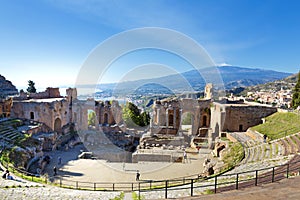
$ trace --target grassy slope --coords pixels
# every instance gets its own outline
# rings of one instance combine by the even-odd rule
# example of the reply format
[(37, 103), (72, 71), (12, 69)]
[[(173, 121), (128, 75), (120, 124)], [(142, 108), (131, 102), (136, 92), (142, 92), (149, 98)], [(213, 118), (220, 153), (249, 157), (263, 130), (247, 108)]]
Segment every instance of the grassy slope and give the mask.
[(286, 136), (284, 135), (289, 135), (294, 134), (298, 132), (300, 132), (300, 116), (295, 113), (276, 113), (266, 118), (266, 122), (257, 126), (251, 128), (251, 129), (259, 132), (268, 136), (268, 138), (272, 139), (276, 139)]

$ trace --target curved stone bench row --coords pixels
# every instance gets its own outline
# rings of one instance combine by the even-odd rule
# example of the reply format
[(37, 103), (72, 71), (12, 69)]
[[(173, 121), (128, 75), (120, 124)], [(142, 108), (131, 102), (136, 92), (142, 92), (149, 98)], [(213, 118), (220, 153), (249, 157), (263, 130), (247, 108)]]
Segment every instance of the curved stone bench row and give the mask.
[(294, 138), (295, 136), (292, 137), (287, 139), (286, 138), (274, 141), (270, 143), (264, 143), (264, 142), (260, 135), (253, 135), (256, 133), (252, 133), (251, 138), (249, 135), (245, 134), (243, 139), (241, 141), (241, 135), (234, 134), (231, 136), (236, 137), (238, 141), (245, 143), (244, 144), (245, 157), (241, 163), (242, 164), (261, 162), (271, 160), (278, 160), (282, 159), (287, 156), (294, 154), (300, 151), (300, 139), (298, 138)]
[(253, 162), (257, 162), (265, 160), (274, 159), (281, 159), (288, 156), (293, 155), (300, 153), (300, 133), (289, 136), (273, 141), (269, 143), (255, 143), (258, 141), (251, 140), (247, 141), (247, 145), (245, 145), (249, 147), (245, 149), (246, 155), (243, 163)]
[(18, 138), (23, 137), (23, 135), (17, 131), (12, 128), (1, 125), (0, 128), (0, 138), (4, 140), (6, 140), (10, 142), (16, 140)]

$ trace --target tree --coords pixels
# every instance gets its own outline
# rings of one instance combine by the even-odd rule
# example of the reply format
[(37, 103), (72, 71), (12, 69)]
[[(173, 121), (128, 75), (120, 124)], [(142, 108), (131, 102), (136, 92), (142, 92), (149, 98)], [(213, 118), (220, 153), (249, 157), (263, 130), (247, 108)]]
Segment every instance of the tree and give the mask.
[(300, 70), (298, 74), (298, 79), (293, 91), (292, 102), (292, 106), (295, 110), (299, 105), (300, 107)]
[(136, 105), (130, 102), (127, 102), (125, 106), (123, 108), (123, 119), (127, 126), (127, 127), (131, 127), (131, 128), (139, 126), (145, 126), (149, 125), (150, 121), (150, 117), (149, 113), (146, 112), (140, 113), (140, 111)]
[(183, 115), (182, 125), (191, 125), (192, 123), (192, 114), (190, 113), (185, 113), (187, 114)]
[(35, 83), (31, 80), (28, 81), (28, 85), (27, 92), (30, 93), (36, 93)]
[(90, 110), (88, 110), (88, 125), (95, 126), (96, 118), (96, 113), (94, 111)]
[(146, 126), (150, 124), (150, 118), (151, 120), (150, 115), (148, 112), (142, 112), (140, 116), (141, 116), (141, 120), (142, 122), (141, 126)]

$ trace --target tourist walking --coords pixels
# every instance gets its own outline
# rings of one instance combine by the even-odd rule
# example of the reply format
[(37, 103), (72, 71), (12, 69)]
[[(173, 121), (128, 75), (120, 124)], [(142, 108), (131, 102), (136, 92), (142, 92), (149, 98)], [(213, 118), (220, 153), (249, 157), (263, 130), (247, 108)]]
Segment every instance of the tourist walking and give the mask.
[(140, 175), (139, 171), (137, 171), (136, 176), (136, 181), (139, 181), (140, 179)]
[(57, 169), (55, 165), (53, 169), (54, 175), (55, 177), (57, 174)]

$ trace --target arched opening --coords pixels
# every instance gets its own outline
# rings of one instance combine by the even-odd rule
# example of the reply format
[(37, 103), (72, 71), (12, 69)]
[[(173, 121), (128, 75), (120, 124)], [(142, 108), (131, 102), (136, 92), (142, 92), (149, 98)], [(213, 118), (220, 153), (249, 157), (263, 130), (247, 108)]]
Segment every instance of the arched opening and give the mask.
[(34, 120), (34, 112), (30, 112), (30, 119), (33, 120)]
[(207, 116), (205, 114), (202, 119), (202, 125), (203, 127), (207, 127)]
[(225, 144), (223, 144), (217, 147), (217, 157), (220, 157), (220, 152), (224, 149), (226, 148)]
[(96, 114), (94, 110), (90, 110), (90, 109), (86, 112), (88, 112), (88, 126), (91, 127), (95, 127), (96, 125)]
[(173, 114), (169, 114), (168, 117), (168, 125), (170, 126), (174, 126), (174, 115)]
[(181, 130), (186, 133), (189, 134), (193, 133), (192, 132), (193, 118), (193, 114), (189, 112), (186, 112), (182, 114), (181, 119)]
[(104, 124), (108, 124), (108, 114), (106, 113), (104, 113)]
[(243, 130), (243, 125), (240, 124), (239, 127), (239, 131), (242, 132)]
[(60, 118), (56, 118), (54, 124), (54, 131), (58, 132), (56, 133), (61, 133), (62, 132), (61, 119)]

